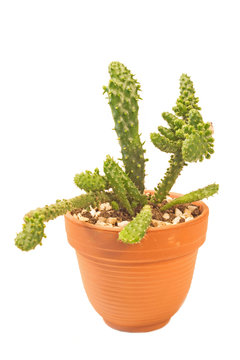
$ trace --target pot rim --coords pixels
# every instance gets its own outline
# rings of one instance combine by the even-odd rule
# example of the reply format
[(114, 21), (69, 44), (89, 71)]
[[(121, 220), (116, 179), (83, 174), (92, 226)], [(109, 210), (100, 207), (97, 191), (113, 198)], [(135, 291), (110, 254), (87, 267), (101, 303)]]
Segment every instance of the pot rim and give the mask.
[[(208, 217), (209, 213), (209, 209), (207, 205), (202, 201), (195, 201), (197, 202), (192, 202), (193, 205), (197, 205), (200, 206), (201, 211), (202, 211), (200, 215), (189, 221), (181, 223), (176, 224), (166, 225), (162, 227), (150, 227), (147, 229), (147, 233), (149, 232), (153, 232), (166, 231), (170, 229), (175, 229), (181, 227), (186, 227), (193, 226), (199, 222), (200, 222), (204, 219), (202, 218)], [(75, 223), (87, 228), (92, 229), (109, 232), (116, 233), (120, 232), (124, 227), (111, 227), (93, 224), (90, 224), (86, 222), (79, 220), (72, 216), (70, 212), (67, 212), (64, 216), (68, 218), (70, 221), (75, 222)], [(170, 192), (170, 195), (174, 198), (181, 196), (182, 194), (177, 193), (173, 192)], [(148, 193), (154, 193), (154, 191), (152, 190), (146, 190), (143, 192)]]

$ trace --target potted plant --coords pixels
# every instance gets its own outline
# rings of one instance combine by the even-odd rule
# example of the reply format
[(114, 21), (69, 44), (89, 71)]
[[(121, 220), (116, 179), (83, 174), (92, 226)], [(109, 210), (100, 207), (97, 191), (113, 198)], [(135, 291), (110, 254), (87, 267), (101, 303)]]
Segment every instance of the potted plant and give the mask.
[(76, 251), (83, 282), (90, 301), (95, 309), (103, 318), (107, 324), (116, 329), (133, 332), (150, 331), (164, 326), (179, 308), (187, 295), (191, 282), (198, 249), (205, 240), (207, 228), (208, 208), (201, 200), (218, 192), (218, 184), (212, 184), (184, 195), (170, 193), (171, 189), (184, 167), (189, 163), (209, 159), (213, 151), (214, 140), (212, 136), (213, 130), (211, 124), (203, 121), (192, 81), (185, 73), (180, 77), (180, 95), (173, 110), (175, 114), (165, 112), (162, 115), (169, 127), (159, 126), (158, 132), (151, 134), (151, 141), (159, 149), (170, 154), (169, 166), (163, 178), (153, 191), (147, 191), (144, 186), (145, 170), (145, 151), (139, 135), (138, 122), (138, 106), (140, 85), (128, 69), (120, 62), (112, 62), (109, 67), (110, 80), (104, 91), (107, 95), (115, 123), (115, 128), (121, 148), (123, 168), (111, 157), (107, 156), (103, 166), (104, 176), (98, 169), (77, 174), (74, 179), (76, 185), (86, 192), (69, 200), (58, 200), (54, 204), (26, 213), (22, 232), (18, 233), (15, 242), (16, 246), (25, 251), (33, 249), (42, 242), (46, 222), (64, 214), (68, 241)]

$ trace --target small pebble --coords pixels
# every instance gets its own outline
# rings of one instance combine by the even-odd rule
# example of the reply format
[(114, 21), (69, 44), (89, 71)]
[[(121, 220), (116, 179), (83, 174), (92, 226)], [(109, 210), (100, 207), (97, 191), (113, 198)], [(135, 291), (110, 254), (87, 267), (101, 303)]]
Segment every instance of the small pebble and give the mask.
[(189, 205), (188, 208), (189, 209), (191, 213), (196, 209), (197, 209), (197, 206)]
[(155, 227), (160, 227), (168, 225), (170, 225), (170, 223), (158, 220), (153, 219), (152, 221), (152, 225)]
[(192, 216), (191, 213), (192, 215), (192, 211), (187, 208), (187, 210), (186, 208), (183, 214), (183, 216), (185, 219)]
[(106, 223), (106, 220), (108, 220), (104, 217), (99, 217), (98, 220), (98, 222)]
[(102, 203), (100, 206), (99, 210), (101, 211), (106, 210), (107, 211), (112, 209), (111, 205), (109, 204), (111, 203), (106, 202), (108, 203)]
[(94, 217), (96, 214), (96, 210), (95, 209), (91, 209), (90, 212), (90, 214)]
[(195, 218), (193, 216), (189, 216), (185, 218), (185, 222), (189, 221)]
[(164, 213), (162, 217), (165, 219), (163, 220), (167, 220), (171, 217), (170, 216), (168, 213)]
[(89, 221), (89, 218), (85, 217), (80, 214), (78, 214), (78, 218), (80, 221), (87, 222)]
[(121, 227), (127, 226), (126, 225), (130, 222), (128, 221), (121, 221), (123, 222), (118, 222), (118, 226)]
[(107, 226), (111, 224), (106, 224), (105, 222), (98, 220), (96, 224), (102, 226)]
[(117, 218), (110, 217), (106, 219), (106, 223), (114, 225), (117, 223)]
[(183, 215), (182, 211), (177, 208), (176, 207), (175, 212), (176, 217), (180, 217), (178, 216), (182, 217)]
[(176, 217), (172, 220), (172, 224), (178, 224), (181, 218), (182, 217), (178, 216)]

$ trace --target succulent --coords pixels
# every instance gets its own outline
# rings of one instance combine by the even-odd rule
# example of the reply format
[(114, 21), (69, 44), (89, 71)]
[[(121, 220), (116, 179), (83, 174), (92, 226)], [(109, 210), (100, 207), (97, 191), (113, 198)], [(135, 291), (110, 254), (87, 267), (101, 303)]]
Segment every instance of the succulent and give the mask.
[[(104, 175), (101, 175), (98, 168), (93, 171), (86, 171), (75, 175), (74, 180), (75, 184), (86, 193), (68, 200), (58, 200), (54, 204), (31, 211), (25, 215), (23, 228), (21, 232), (17, 234), (15, 241), (16, 246), (25, 251), (35, 248), (38, 244), (42, 245), (42, 238), (45, 237), (44, 230), (46, 222), (75, 209), (82, 208), (89, 209), (105, 202), (110, 202), (113, 209), (126, 211), (132, 219), (119, 233), (119, 240), (128, 244), (140, 243), (150, 225), (152, 218), (151, 208), (149, 201), (160, 204), (165, 200), (176, 180), (185, 166), (192, 162), (202, 161), (210, 158), (213, 153), (214, 141), (212, 135), (211, 124), (203, 121), (198, 104), (199, 99), (195, 95), (193, 83), (188, 75), (183, 74), (180, 79), (180, 95), (173, 109), (174, 113), (165, 112), (161, 115), (167, 123), (167, 127), (159, 126), (158, 131), (150, 135), (152, 143), (161, 151), (171, 154), (169, 161), (169, 166), (163, 178), (156, 187), (153, 195), (144, 194), (145, 164), (146, 160), (144, 156), (145, 152), (140, 137), (138, 119), (140, 85), (130, 71), (122, 64), (118, 62), (112, 62), (109, 66), (110, 79), (108, 86), (104, 86), (104, 92), (107, 96), (115, 124), (114, 130), (116, 131), (121, 149), (123, 167), (116, 162), (111, 156), (107, 155), (103, 165)], [(160, 209), (164, 211), (179, 204), (190, 203), (214, 195), (220, 187), (216, 184), (212, 184), (179, 197), (165, 204), (160, 205)]]

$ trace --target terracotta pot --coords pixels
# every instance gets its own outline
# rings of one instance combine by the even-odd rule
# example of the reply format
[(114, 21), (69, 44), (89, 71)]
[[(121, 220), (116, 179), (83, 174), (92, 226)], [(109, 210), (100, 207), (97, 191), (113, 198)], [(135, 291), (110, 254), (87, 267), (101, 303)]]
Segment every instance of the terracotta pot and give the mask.
[[(83, 282), (88, 298), (95, 309), (109, 326), (115, 329), (130, 332), (144, 332), (154, 330), (162, 327), (168, 323), (171, 317), (175, 314), (182, 304), (189, 290), (193, 274), (198, 248), (205, 242), (209, 209), (202, 201), (195, 203), (200, 206), (202, 211), (201, 215), (188, 222), (167, 226), (163, 228), (149, 228), (145, 236), (139, 244), (124, 244), (118, 240), (119, 228), (104, 227), (90, 224), (77, 220), (69, 213), (65, 215), (66, 230), (69, 243), (75, 249)], [(175, 197), (180, 194), (170, 194)]]

